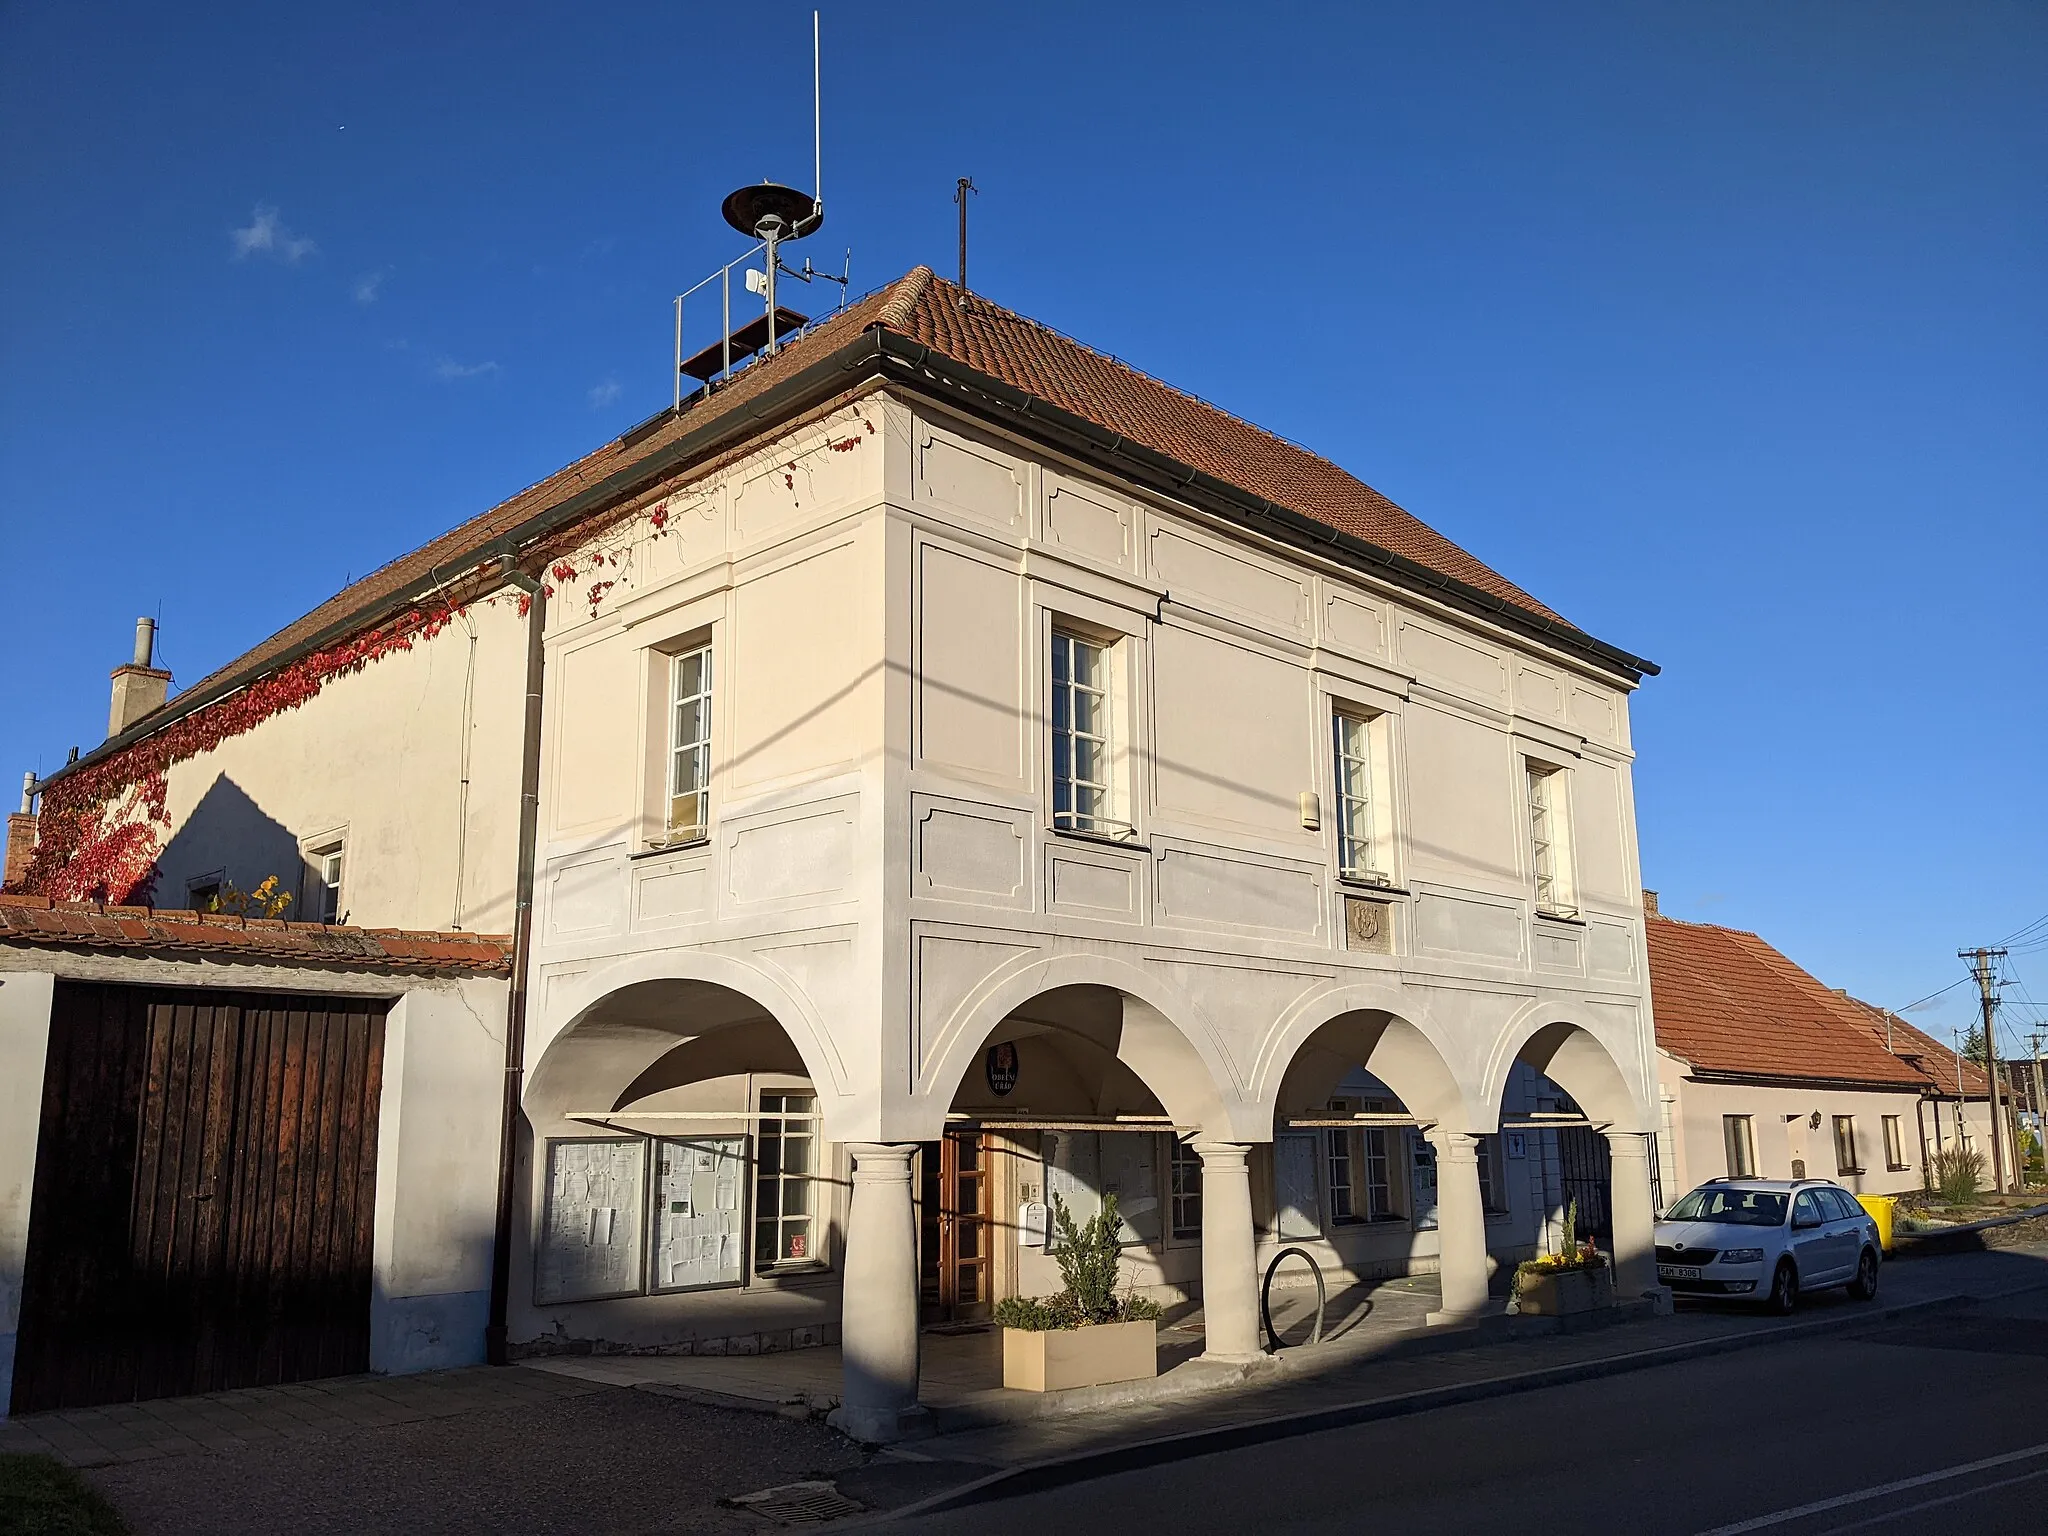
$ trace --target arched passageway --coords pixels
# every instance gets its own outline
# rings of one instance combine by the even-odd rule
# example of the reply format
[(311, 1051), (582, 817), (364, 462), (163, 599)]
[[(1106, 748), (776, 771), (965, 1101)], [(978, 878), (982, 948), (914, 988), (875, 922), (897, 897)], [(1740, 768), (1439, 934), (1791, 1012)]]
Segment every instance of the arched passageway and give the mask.
[(550, 1038), (528, 1074), (522, 1099), (528, 1136), (521, 1147), (526, 1273), (514, 1275), (513, 1341), (541, 1349), (570, 1343), (633, 1348), (758, 1347), (760, 1339), (798, 1335), (822, 1343), (836, 1326), (847, 1214), (846, 1175), (825, 1132), (826, 1104), (802, 1032), (786, 1029), (766, 986), (755, 995), (721, 981), (670, 975), (629, 981), (586, 1000)]

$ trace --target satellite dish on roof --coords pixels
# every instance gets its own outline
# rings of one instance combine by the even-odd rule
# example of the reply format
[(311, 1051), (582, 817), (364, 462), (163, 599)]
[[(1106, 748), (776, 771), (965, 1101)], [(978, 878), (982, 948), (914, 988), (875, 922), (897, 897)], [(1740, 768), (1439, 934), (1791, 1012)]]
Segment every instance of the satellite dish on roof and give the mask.
[(743, 234), (757, 238), (781, 240), (799, 239), (812, 233), (822, 225), (822, 207), (812, 195), (787, 186), (764, 181), (739, 188), (730, 194), (722, 203), (722, 214), (728, 224)]

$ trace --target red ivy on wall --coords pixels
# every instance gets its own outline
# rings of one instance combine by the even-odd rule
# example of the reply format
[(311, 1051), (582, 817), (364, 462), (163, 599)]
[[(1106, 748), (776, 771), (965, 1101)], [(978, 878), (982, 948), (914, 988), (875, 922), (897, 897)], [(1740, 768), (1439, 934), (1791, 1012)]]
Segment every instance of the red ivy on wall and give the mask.
[[(328, 682), (437, 635), (464, 610), (458, 606), (433, 613), (415, 609), (394, 624), (311, 654), (102, 761), (64, 775), (43, 794), (36, 847), (19, 889), (61, 900), (93, 900), (113, 904), (148, 901), (156, 876), (162, 829), (170, 826), (167, 776), (171, 766), (204, 753), (317, 696)], [(636, 514), (626, 514), (627, 533), (588, 553), (588, 571), (579, 569), (575, 553), (554, 560), (542, 589), (549, 594), (607, 567), (619, 568), (639, 534)], [(645, 511), (644, 520), (657, 540), (669, 534), (670, 504), (666, 498)], [(583, 594), (594, 619), (617, 580), (593, 581)], [(857, 433), (825, 443), (833, 453), (847, 453), (862, 445)], [(521, 619), (529, 614), (532, 598), (522, 591), (514, 601)], [(854, 415), (870, 437), (877, 430), (863, 412)], [(795, 460), (784, 469), (784, 480), (793, 492)]]
[(461, 610), (453, 609), (430, 614), (416, 609), (395, 624), (308, 655), (111, 756), (62, 777), (43, 793), (36, 848), (20, 885), (24, 891), (61, 900), (95, 900), (119, 905), (148, 900), (155, 878), (162, 829), (170, 825), (167, 798), (169, 769), (316, 697), (330, 681), (438, 634)]

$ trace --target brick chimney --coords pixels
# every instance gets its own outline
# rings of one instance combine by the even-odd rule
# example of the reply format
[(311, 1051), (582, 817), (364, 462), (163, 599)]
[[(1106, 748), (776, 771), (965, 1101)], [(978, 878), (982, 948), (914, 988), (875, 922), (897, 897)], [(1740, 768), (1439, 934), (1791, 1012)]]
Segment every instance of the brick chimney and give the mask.
[(36, 844), (38, 820), (33, 808), (36, 778), (32, 771), (23, 775), (21, 810), (8, 816), (4, 869), (0, 874), (0, 889), (15, 890), (25, 875)]
[(113, 737), (164, 705), (172, 673), (153, 667), (155, 620), (144, 616), (136, 622), (134, 657), (132, 662), (116, 668), (113, 673), (108, 736)]
[(1641, 892), (1644, 913), (1649, 916), (1659, 916), (1658, 894), (1656, 891), (1645, 888)]

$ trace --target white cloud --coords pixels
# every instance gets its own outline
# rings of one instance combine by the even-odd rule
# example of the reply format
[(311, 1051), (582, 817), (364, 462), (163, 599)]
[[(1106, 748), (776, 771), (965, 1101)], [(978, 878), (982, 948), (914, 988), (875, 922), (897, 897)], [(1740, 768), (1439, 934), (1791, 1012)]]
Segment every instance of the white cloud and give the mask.
[(622, 396), (622, 387), (616, 379), (608, 378), (588, 391), (588, 405), (593, 411), (615, 404)]
[(378, 301), (382, 284), (390, 269), (384, 268), (359, 276), (352, 286), (352, 296), (357, 305), (368, 306)]
[(281, 222), (279, 210), (274, 206), (258, 204), (253, 210), (250, 224), (230, 231), (234, 260), (241, 261), (252, 255), (272, 256), (289, 264), (295, 264), (318, 250), (316, 242), (310, 238), (298, 236)]
[(496, 361), (486, 361), (467, 365), (459, 363), (448, 357), (444, 356), (435, 363), (433, 371), (437, 378), (448, 381), (477, 377), (494, 373), (500, 369)]

